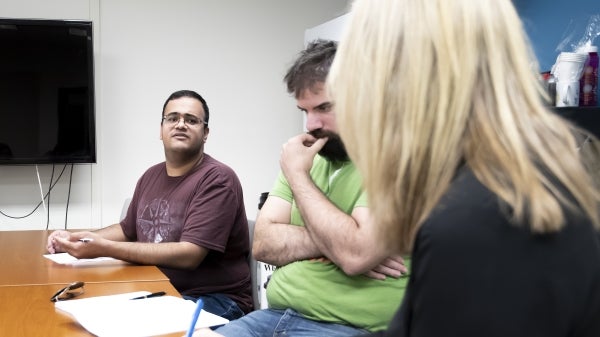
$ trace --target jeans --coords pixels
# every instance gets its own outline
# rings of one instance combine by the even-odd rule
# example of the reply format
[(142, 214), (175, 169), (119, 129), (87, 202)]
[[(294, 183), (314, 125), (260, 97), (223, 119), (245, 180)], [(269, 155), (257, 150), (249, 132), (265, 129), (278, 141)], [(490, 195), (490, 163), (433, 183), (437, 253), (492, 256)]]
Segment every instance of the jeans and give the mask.
[(315, 321), (304, 318), (302, 315), (291, 309), (282, 310), (266, 309), (254, 311), (237, 320), (232, 321), (227, 324), (216, 329), (215, 331), (227, 337), (278, 337), (282, 336), (293, 337), (319, 337), (323, 336), (334, 337), (341, 337), (354, 336), (368, 333), (367, 330), (361, 329), (346, 325)]
[(192, 297), (183, 295), (183, 299), (191, 300), (195, 302), (199, 299), (203, 299), (203, 310), (214, 314), (219, 316), (230, 320), (234, 320), (243, 316), (244, 316), (244, 312), (240, 309), (236, 302), (227, 296), (223, 294), (217, 293), (209, 294), (203, 295), (197, 298)]

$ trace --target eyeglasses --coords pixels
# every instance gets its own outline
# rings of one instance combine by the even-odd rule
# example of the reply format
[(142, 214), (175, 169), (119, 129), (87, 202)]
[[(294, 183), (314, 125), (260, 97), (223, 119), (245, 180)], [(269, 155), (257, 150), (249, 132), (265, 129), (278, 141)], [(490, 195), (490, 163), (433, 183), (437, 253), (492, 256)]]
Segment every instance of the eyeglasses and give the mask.
[[(84, 293), (84, 282), (78, 281), (72, 283), (56, 292), (51, 298), (50, 301), (55, 302), (71, 299)], [(76, 289), (78, 291), (72, 291)]]
[(207, 121), (202, 121), (195, 116), (190, 114), (186, 114), (182, 115), (178, 113), (170, 113), (162, 118), (165, 124), (172, 127), (178, 124), (182, 118), (185, 125), (190, 126), (188, 127), (193, 127), (197, 126), (201, 124), (208, 125)]

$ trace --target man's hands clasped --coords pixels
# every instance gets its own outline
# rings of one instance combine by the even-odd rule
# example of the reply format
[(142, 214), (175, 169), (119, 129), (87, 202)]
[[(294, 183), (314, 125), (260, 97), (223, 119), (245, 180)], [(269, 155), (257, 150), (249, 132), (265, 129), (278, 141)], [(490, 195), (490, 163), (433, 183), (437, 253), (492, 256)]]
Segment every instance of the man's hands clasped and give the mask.
[[(95, 233), (86, 231), (80, 232), (74, 232), (74, 233), (62, 230), (53, 231), (48, 237), (47, 242), (47, 249), (51, 254), (65, 252), (77, 258), (94, 258), (102, 256), (100, 247), (105, 240)], [(82, 239), (90, 239), (92, 240), (79, 241)]]

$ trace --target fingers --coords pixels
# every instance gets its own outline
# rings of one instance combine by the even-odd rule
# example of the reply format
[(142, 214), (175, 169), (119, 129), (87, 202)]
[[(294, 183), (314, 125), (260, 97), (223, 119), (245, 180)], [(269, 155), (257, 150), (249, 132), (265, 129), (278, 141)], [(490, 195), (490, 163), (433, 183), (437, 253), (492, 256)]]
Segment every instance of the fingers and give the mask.
[(71, 238), (56, 237), (54, 240), (54, 245), (55, 249), (65, 252), (66, 251), (72, 246)]
[(280, 156), (280, 166), (285, 176), (288, 181), (292, 180), (296, 177), (303, 179), (306, 174), (310, 171), (315, 156), (323, 146), (327, 139), (317, 139), (311, 135), (307, 134), (301, 134), (291, 138), (284, 144), (283, 144)]
[(384, 260), (381, 264), (382, 267), (390, 270), (394, 270), (399, 272), (402, 274), (407, 274), (408, 270), (404, 264), (404, 259), (401, 257), (398, 256), (394, 257), (389, 257)]
[(402, 256), (398, 255), (396, 255), (388, 257), (389, 260), (396, 261), (401, 264), (404, 265), (404, 260)]
[(94, 238), (96, 235), (90, 232), (75, 232), (77, 233), (73, 233), (70, 238), (70, 241), (77, 241), (84, 238)]
[(379, 273), (373, 270), (366, 272), (364, 275), (370, 278), (380, 280), (384, 280), (386, 279), (386, 275)]
[(327, 141), (328, 137), (320, 138), (316, 138), (310, 134), (304, 133), (291, 138), (290, 138), (287, 143), (292, 144), (298, 143), (306, 147), (313, 149), (315, 154), (316, 153), (321, 150), (321, 149)]
[(66, 236), (61, 235), (53, 237), (53, 242), (55, 249), (57, 248), (63, 250), (61, 251), (66, 251), (66, 249), (73, 248), (74, 244), (78, 243), (79, 239), (80, 239), (87, 236), (85, 232), (77, 232), (75, 233), (70, 233)]
[(364, 274), (367, 276), (376, 279), (384, 279), (388, 277), (398, 278), (404, 275), (408, 274), (408, 270), (404, 264), (403, 258), (399, 256), (391, 256), (382, 261), (381, 263), (370, 271)]
[(282, 149), (282, 153), (288, 152), (292, 152), (296, 154), (304, 152), (308, 154), (313, 157), (320, 151), (327, 142), (327, 138), (316, 138), (306, 133), (304, 133), (297, 136), (290, 138), (287, 142), (283, 144)]
[(46, 247), (48, 252), (52, 254), (56, 253), (53, 242), (53, 238), (52, 233), (47, 239), (47, 247)]
[(48, 250), (52, 253), (66, 252), (66, 247), (64, 246), (64, 242), (68, 242), (69, 241), (59, 236), (55, 236), (52, 240), (51, 246)]
[(68, 238), (57, 237), (54, 244), (55, 248), (59, 251), (66, 252), (74, 257), (79, 258), (85, 258), (90, 256), (89, 250), (92, 243), (82, 242), (79, 241), (81, 235), (79, 233), (76, 235), (72, 235)]
[(53, 254), (58, 252), (62, 252), (62, 250), (58, 249), (57, 245), (56, 244), (56, 239), (59, 238), (69, 238), (70, 236), (70, 232), (61, 230), (58, 230), (53, 232), (48, 236), (47, 243), (47, 248), (48, 252)]
[(374, 272), (382, 274), (389, 277), (398, 278), (402, 276), (402, 271), (398, 269), (392, 268), (388, 266), (381, 264), (380, 264), (373, 269)]
[(313, 149), (315, 154), (319, 152), (324, 146), (327, 142), (328, 138), (320, 138), (316, 140), (311, 147), (311, 149)]
[(317, 138), (312, 135), (308, 133), (302, 133), (300, 134), (295, 136), (290, 139), (290, 140), (294, 140), (298, 139), (299, 140), (303, 143), (304, 143), (308, 144), (305, 146), (310, 146)]

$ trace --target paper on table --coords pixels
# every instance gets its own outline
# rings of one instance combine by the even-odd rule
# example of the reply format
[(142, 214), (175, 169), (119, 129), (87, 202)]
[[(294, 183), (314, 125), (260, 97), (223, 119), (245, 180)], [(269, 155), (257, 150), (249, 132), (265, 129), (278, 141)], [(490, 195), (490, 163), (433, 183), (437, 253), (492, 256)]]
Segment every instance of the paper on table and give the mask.
[(48, 254), (42, 255), (45, 257), (55, 262), (60, 264), (71, 265), (80, 265), (103, 264), (121, 264), (126, 262), (109, 257), (100, 257), (92, 259), (78, 259), (67, 253), (58, 253), (54, 254)]
[[(130, 300), (134, 297), (150, 294), (146, 291), (128, 293), (56, 302), (54, 307), (69, 314), (91, 333), (100, 337), (107, 336), (115, 337), (122, 336), (133, 337), (152, 336), (178, 332), (186, 332), (197, 304), (192, 301), (172, 296), (164, 296), (138, 300)], [(229, 320), (202, 310), (195, 328), (216, 326), (225, 324)]]

